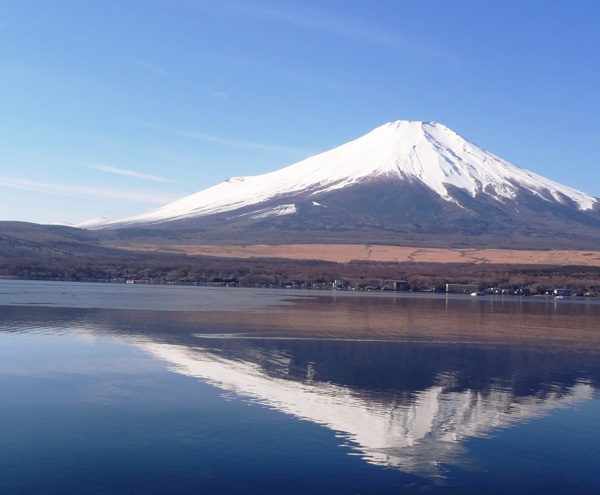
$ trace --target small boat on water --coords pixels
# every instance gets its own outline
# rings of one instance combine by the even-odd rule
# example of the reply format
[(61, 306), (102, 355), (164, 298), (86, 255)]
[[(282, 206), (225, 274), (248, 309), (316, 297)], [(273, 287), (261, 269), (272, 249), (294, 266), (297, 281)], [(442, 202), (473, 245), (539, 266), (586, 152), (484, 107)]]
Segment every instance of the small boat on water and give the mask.
[(475, 291), (477, 292), (473, 292), (469, 295), (474, 296), (484, 296), (485, 294), (485, 292), (481, 291)]

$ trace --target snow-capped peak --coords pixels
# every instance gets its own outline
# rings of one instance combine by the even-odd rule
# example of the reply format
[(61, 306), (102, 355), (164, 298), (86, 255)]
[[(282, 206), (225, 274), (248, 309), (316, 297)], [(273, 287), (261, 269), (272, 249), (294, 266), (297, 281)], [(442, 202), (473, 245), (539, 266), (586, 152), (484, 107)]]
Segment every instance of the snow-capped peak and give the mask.
[(597, 199), (585, 193), (562, 185), (509, 163), (469, 142), (444, 125), (434, 122), (405, 121), (399, 120), (381, 126), (355, 140), (282, 169), (259, 176), (233, 177), (215, 186), (191, 195), (148, 213), (102, 224), (97, 226), (122, 226), (140, 223), (153, 223), (225, 212), (300, 193), (309, 194), (317, 201), (320, 194), (362, 182), (384, 177), (404, 181), (419, 181), (447, 201), (454, 201), (447, 187), (452, 186), (465, 190), (472, 196), (486, 194), (501, 202), (514, 198), (520, 189), (526, 189), (543, 199), (561, 202), (566, 198), (572, 201), (582, 210), (593, 208)]

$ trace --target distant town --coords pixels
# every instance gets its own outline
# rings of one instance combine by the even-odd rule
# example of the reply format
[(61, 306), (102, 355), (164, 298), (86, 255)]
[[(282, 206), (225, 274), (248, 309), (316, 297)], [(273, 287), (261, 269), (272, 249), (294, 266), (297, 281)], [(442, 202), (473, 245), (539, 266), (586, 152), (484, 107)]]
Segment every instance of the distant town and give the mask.
[(600, 293), (583, 288), (538, 288), (534, 291), (529, 287), (482, 287), (476, 284), (446, 283), (432, 287), (415, 285), (406, 280), (382, 280), (380, 284), (352, 283), (344, 279), (336, 279), (331, 282), (324, 281), (312, 282), (307, 282), (303, 280), (284, 280), (276, 284), (248, 284), (237, 278), (221, 278), (217, 277), (210, 280), (192, 280), (185, 277), (177, 280), (159, 279), (125, 279), (121, 278), (108, 280), (104, 279), (90, 280), (94, 282), (101, 282), (137, 284), (181, 285), (227, 287), (242, 287), (288, 289), (352, 291), (375, 292), (379, 291), (390, 292), (425, 292), (463, 294), (469, 294), (473, 296), (498, 295), (515, 295), (520, 296), (543, 295), (559, 297), (598, 297)]

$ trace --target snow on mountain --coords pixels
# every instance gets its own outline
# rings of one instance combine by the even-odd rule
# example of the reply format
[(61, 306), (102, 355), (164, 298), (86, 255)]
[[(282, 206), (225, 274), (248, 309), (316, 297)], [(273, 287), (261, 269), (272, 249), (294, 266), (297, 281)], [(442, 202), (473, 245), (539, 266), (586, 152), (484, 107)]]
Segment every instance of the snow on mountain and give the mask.
[(295, 204), (287, 204), (271, 208), (267, 208), (245, 214), (239, 216), (249, 216), (254, 219), (266, 218), (276, 216), (282, 216), (296, 213), (297, 210)]
[(108, 220), (107, 218), (102, 216), (98, 216), (87, 220), (80, 223), (76, 225), (76, 227), (81, 228), (85, 228), (92, 227), (106, 223)]
[[(564, 203), (571, 200), (580, 210), (591, 210), (598, 200), (590, 195), (558, 183), (514, 165), (474, 145), (447, 127), (436, 122), (397, 121), (383, 125), (355, 140), (282, 169), (263, 175), (231, 178), (219, 184), (144, 214), (128, 217), (112, 222), (87, 222), (78, 226), (87, 228), (155, 223), (222, 213), (257, 204), (257, 216), (262, 211), (260, 205), (266, 201), (301, 194), (309, 194), (317, 201), (320, 194), (381, 178), (403, 181), (419, 181), (447, 201), (457, 203), (450, 193), (449, 185), (467, 191), (472, 197), (486, 195), (500, 202), (514, 199), (520, 190), (524, 189), (544, 200)], [(291, 214), (296, 210), (286, 203), (279, 212), (271, 212), (270, 215)]]

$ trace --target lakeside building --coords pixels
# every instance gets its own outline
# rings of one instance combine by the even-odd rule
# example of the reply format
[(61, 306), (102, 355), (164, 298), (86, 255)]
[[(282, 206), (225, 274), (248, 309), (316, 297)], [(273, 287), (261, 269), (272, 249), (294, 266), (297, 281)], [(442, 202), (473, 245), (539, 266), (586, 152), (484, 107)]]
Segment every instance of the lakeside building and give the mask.
[[(404, 280), (394, 280), (391, 285), (393, 291), (408, 291), (411, 289), (411, 285), (408, 281)], [(386, 281), (386, 288), (388, 285), (388, 281)]]
[(562, 288), (558, 288), (560, 289), (554, 289), (553, 294), (556, 296), (569, 297), (574, 296), (577, 292), (576, 290), (572, 289)]
[(446, 286), (446, 293), (457, 293), (470, 294), (474, 292), (478, 292), (480, 287), (476, 284), (452, 284), (448, 283)]

